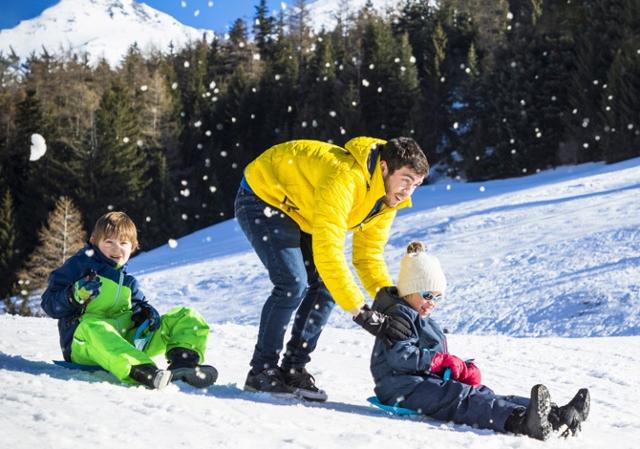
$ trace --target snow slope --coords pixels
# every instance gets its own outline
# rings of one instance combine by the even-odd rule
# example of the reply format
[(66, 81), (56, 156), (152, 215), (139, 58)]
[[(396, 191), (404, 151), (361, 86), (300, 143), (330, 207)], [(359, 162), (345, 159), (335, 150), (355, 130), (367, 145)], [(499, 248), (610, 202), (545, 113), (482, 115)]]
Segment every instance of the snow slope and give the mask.
[(177, 304), (188, 304), (201, 310), (213, 327), (206, 358), (220, 369), (219, 383), (204, 392), (179, 384), (160, 392), (118, 385), (109, 375), (72, 372), (49, 363), (60, 356), (54, 319), (0, 316), (0, 440), (2, 448), (112, 447), (138, 445), (162, 448), (206, 446), (317, 448), (369, 447), (436, 448), (451, 447), (520, 448), (552, 447), (597, 449), (615, 444), (617, 449), (635, 448), (640, 437), (640, 416), (635, 412), (640, 396), (634, 380), (640, 368), (639, 296), (640, 290), (640, 158), (613, 165), (593, 164), (562, 168), (523, 178), (488, 182), (483, 184), (440, 182), (420, 188), (415, 195), (415, 207), (398, 216), (386, 257), (393, 275), (404, 246), (411, 238), (422, 238), (440, 258), (451, 285), (447, 298), (433, 314), (449, 331), (450, 351), (464, 357), (474, 357), (482, 370), (484, 382), (499, 393), (527, 395), (533, 383), (547, 384), (555, 401), (563, 404), (582, 386), (592, 389), (592, 413), (578, 438), (544, 442), (425, 419), (389, 417), (366, 403), (374, 388), (368, 368), (372, 339), (337, 308), (308, 367), (330, 397), (326, 404), (310, 404), (281, 400), (241, 391), (256, 335), (260, 308), (269, 287), (267, 276), (233, 220), (213, 226), (178, 240), (177, 248), (162, 247), (135, 257), (129, 265), (150, 300), (163, 312)]
[(135, 0), (60, 0), (58, 3), (47, 9), (38, 17), (23, 21), (14, 28), (7, 30), (0, 30), (0, 50), (7, 55), (12, 48), (20, 57), (27, 57), (33, 52), (41, 54), (44, 46), (49, 53), (70, 50), (74, 53), (89, 53), (91, 61), (95, 62), (102, 56), (113, 65), (117, 65), (133, 43), (137, 43), (140, 49), (145, 50), (153, 49), (167, 51), (171, 42), (177, 49), (190, 41), (200, 40), (205, 33), (210, 40), (214, 33), (207, 30), (199, 30), (182, 24), (171, 16)]

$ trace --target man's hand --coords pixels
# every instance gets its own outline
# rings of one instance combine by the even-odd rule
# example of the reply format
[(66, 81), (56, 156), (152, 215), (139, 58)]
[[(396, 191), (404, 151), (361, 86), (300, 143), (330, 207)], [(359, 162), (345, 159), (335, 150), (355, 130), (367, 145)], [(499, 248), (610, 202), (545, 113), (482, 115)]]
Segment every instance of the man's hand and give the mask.
[(386, 315), (377, 311), (371, 310), (369, 306), (365, 304), (357, 315), (353, 319), (356, 323), (375, 336), (381, 337), (386, 346), (391, 346), (398, 341), (406, 340), (412, 336), (411, 323), (403, 317)]

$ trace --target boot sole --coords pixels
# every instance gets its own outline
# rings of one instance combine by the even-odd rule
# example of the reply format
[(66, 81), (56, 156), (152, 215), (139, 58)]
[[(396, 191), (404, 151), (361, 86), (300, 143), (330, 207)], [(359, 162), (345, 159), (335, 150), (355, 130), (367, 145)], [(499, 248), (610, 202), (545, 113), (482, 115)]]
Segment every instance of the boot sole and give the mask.
[(260, 390), (247, 385), (245, 385), (243, 389), (248, 392), (255, 393), (263, 393), (268, 394), (274, 397), (284, 399), (292, 399), (315, 402), (324, 402), (329, 398), (323, 390), (320, 394), (299, 389), (294, 389), (290, 392), (279, 392), (263, 390)]
[(525, 426), (527, 430), (527, 434), (532, 437), (543, 441), (547, 439), (551, 436), (552, 426), (548, 420), (548, 416), (551, 410), (550, 395), (547, 388), (543, 385), (539, 384), (534, 386), (531, 391), (531, 402), (528, 410), (525, 416)]
[[(574, 406), (579, 413), (581, 422), (583, 422), (588, 418), (590, 410), (590, 393), (588, 389), (584, 388), (579, 390), (573, 400), (577, 400)], [(581, 401), (582, 403), (582, 407), (579, 407)]]
[(159, 390), (163, 389), (171, 382), (172, 378), (172, 373), (167, 370), (159, 370), (153, 379), (153, 388)]
[(196, 388), (206, 388), (214, 384), (218, 377), (218, 371), (212, 366), (204, 365), (193, 368), (178, 368), (171, 370), (173, 381), (182, 381)]
[(327, 402), (328, 396), (324, 390), (320, 390), (316, 392), (292, 387), (295, 388), (294, 394), (301, 399), (316, 402)]

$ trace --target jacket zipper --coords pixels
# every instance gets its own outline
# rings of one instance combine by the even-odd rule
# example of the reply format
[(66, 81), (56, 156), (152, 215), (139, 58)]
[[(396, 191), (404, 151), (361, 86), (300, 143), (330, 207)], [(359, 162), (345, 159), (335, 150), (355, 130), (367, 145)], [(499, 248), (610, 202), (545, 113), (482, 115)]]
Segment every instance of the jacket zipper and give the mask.
[(121, 292), (122, 284), (123, 286), (124, 275), (123, 271), (120, 271), (119, 276), (118, 288), (115, 297), (114, 302), (112, 306), (113, 307), (115, 307), (119, 299), (119, 297)]

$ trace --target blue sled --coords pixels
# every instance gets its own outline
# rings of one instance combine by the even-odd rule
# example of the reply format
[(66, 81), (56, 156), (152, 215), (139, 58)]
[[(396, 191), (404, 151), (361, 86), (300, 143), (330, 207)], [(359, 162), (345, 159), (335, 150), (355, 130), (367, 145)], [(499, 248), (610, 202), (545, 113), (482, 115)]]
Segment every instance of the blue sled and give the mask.
[(105, 371), (101, 366), (97, 365), (89, 365), (79, 364), (62, 360), (54, 360), (53, 363), (64, 368), (76, 370), (86, 371), (88, 372)]
[(367, 401), (373, 405), (388, 413), (403, 416), (412, 416), (421, 415), (415, 410), (401, 407), (382, 404), (376, 396), (368, 397)]

